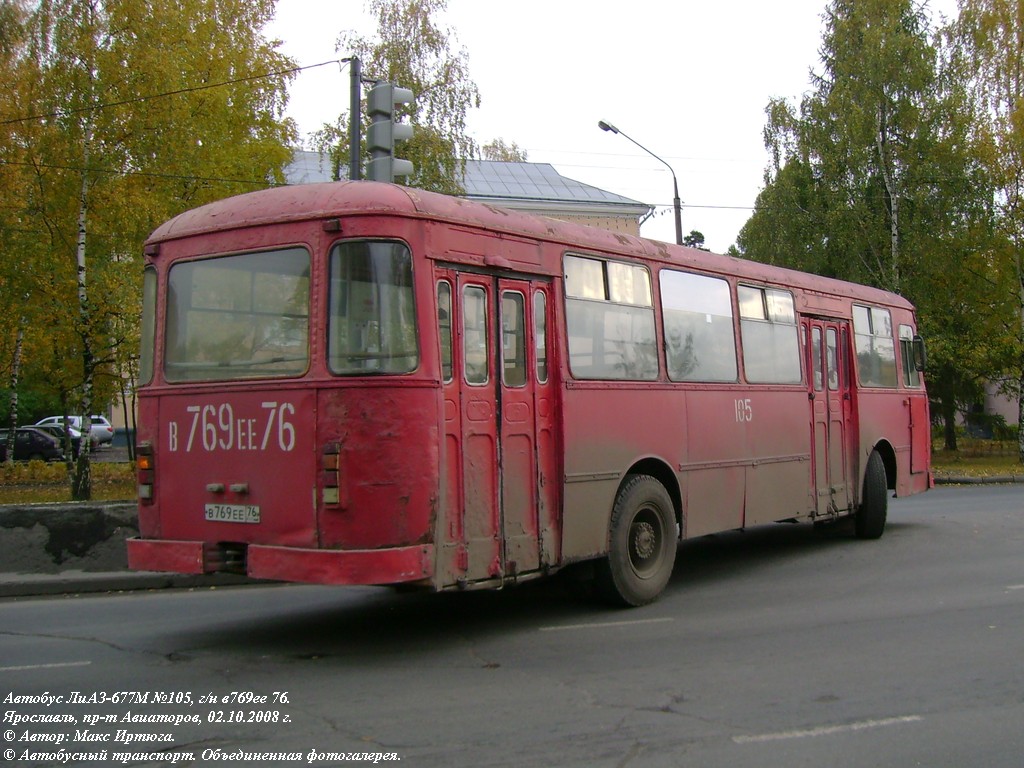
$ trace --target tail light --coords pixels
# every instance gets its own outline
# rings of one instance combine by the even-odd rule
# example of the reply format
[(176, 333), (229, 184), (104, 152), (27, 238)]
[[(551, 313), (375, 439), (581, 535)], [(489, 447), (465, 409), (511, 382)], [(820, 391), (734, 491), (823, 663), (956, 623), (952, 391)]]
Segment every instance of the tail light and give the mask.
[(138, 445), (136, 451), (136, 463), (138, 495), (139, 500), (144, 503), (152, 503), (154, 494), (155, 472), (155, 465), (152, 444), (146, 440)]
[(323, 481), (322, 500), (324, 505), (336, 506), (341, 503), (340, 492), (340, 444), (333, 442), (325, 445), (322, 455), (322, 465), (321, 465)]

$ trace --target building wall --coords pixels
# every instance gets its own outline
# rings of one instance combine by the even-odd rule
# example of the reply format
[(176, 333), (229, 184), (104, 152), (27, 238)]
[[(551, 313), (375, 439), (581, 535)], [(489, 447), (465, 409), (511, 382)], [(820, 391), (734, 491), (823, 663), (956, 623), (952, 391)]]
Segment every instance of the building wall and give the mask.
[(991, 382), (986, 385), (984, 412), (988, 414), (1003, 416), (1006, 424), (1012, 426), (1018, 424), (1018, 406), (1016, 400), (1000, 392), (997, 383)]
[(561, 221), (580, 224), (635, 236), (640, 236), (639, 222), (636, 218), (622, 217), (607, 217), (580, 215), (564, 214), (553, 215), (548, 212), (547, 217)]

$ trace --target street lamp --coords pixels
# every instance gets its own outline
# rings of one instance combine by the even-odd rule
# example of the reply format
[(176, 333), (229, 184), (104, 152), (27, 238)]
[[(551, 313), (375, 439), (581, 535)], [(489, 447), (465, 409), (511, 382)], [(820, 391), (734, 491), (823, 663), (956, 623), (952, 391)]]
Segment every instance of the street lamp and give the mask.
[(682, 245), (681, 205), (676, 176), (671, 166), (663, 159), (612, 125), (604, 121), (599, 121), (598, 126), (604, 131), (609, 131), (623, 136), (663, 164), (669, 169), (672, 175), (674, 191), (673, 205), (675, 222), (676, 239), (676, 243)]

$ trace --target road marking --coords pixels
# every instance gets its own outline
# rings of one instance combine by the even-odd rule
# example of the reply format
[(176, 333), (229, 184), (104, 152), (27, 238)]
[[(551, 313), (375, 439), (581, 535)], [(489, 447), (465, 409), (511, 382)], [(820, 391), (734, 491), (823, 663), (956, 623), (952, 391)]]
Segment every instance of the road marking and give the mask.
[(674, 621), (671, 617), (658, 618), (609, 622), (588, 623), (565, 625), (557, 625), (540, 627), (538, 631), (557, 631), (600, 628), (631, 626), (646, 624), (661, 623)]
[(1021, 585), (1010, 585), (1005, 588), (1008, 590), (1024, 590), (1024, 584), (1019, 584)]
[(815, 728), (754, 735), (733, 737), (733, 742), (740, 744), (807, 738), (851, 732), (874, 728), (885, 727), (915, 722), (919, 722), (923, 720), (922, 716), (911, 715), (877, 720), (867, 720), (844, 725), (828, 726), (823, 726)]
[(91, 665), (92, 661), (81, 661), (79, 662), (53, 663), (46, 664), (15, 666), (0, 667), (0, 672), (45, 669), (86, 666)]

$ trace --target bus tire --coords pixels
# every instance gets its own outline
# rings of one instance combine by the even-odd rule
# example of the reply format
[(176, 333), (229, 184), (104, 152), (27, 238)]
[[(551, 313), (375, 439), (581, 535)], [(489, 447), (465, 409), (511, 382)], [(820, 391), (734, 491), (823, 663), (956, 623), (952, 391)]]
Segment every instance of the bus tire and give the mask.
[(597, 570), (597, 587), (602, 596), (614, 603), (627, 606), (640, 606), (654, 601), (666, 587), (673, 569), (678, 537), (673, 504), (667, 491), (655, 478), (645, 475), (630, 475), (617, 496), (612, 512), (609, 533), (609, 551), (606, 559), (599, 562)]
[(882, 536), (886, 523), (888, 494), (886, 474), (883, 461), (878, 451), (872, 451), (868, 460), (864, 481), (861, 503), (855, 514), (855, 536), (862, 539), (877, 539)]

